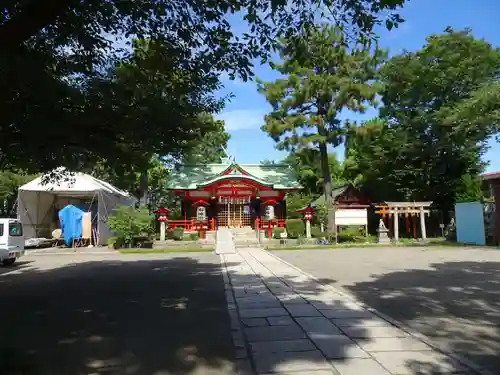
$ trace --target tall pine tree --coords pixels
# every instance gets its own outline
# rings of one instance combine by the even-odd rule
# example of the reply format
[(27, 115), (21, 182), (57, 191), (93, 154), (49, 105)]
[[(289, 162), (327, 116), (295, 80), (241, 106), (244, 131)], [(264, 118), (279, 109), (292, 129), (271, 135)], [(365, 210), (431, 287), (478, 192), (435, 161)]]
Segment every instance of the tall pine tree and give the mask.
[(343, 125), (339, 114), (344, 110), (364, 112), (368, 104), (375, 104), (375, 98), (380, 88), (375, 79), (378, 68), (386, 56), (385, 52), (377, 48), (370, 49), (366, 44), (349, 46), (341, 29), (322, 24), (298, 37), (288, 39), (283, 42), (280, 49), (282, 64), (273, 64), (273, 68), (285, 76), (273, 82), (259, 82), (259, 91), (263, 93), (274, 109), (265, 118), (265, 125), (261, 128), (277, 142), (277, 148), (293, 151), (309, 148), (317, 149), (320, 154), (324, 191), (328, 213), (328, 231), (332, 234), (336, 234), (335, 209), (332, 199), (332, 182), (328, 162), (328, 145), (335, 147), (343, 142)]

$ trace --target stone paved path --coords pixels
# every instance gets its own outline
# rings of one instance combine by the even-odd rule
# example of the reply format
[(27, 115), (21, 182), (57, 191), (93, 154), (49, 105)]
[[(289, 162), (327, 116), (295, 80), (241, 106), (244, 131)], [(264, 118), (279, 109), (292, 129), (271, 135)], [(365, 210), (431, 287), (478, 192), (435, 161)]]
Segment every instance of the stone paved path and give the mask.
[(216, 245), (215, 250), (216, 254), (228, 254), (235, 253), (235, 245), (233, 241), (233, 237), (230, 229), (226, 228), (221, 228), (217, 230)]
[(224, 271), (225, 287), (234, 344), (238, 361), (239, 375), (259, 374), (310, 375), (348, 375), (479, 374), (453, 358), (434, 350), (423, 342), (369, 311), (355, 301), (335, 290), (322, 284), (265, 251), (255, 248), (238, 249), (235, 254), (224, 254), (220, 256)]

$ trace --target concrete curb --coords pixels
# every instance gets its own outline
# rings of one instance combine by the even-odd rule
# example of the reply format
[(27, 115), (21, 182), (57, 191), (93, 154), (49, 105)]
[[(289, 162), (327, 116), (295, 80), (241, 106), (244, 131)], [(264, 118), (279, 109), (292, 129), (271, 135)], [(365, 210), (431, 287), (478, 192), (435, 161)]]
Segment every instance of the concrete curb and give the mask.
[(336, 287), (322, 283), (318, 278), (304, 271), (298, 267), (286, 261), (266, 250), (260, 249), (276, 259), (315, 281), (319, 284), (351, 300), (377, 316), (407, 333), (416, 339), (423, 342), (435, 350), (455, 360), (468, 367), (478, 375), (496, 375), (492, 372), (483, 368), (474, 362), (462, 356), (448, 350), (442, 345), (433, 341), (428, 337), (419, 332), (414, 330), (407, 325), (384, 314), (360, 301), (351, 293), (342, 288)]
[(221, 266), (221, 272), (223, 277), (227, 309), (229, 316), (233, 343), (234, 357), (234, 367), (235, 375), (247, 375), (254, 374), (250, 357), (250, 348), (248, 342), (245, 337), (236, 303), (234, 291), (229, 274), (225, 254), (219, 254), (219, 258)]

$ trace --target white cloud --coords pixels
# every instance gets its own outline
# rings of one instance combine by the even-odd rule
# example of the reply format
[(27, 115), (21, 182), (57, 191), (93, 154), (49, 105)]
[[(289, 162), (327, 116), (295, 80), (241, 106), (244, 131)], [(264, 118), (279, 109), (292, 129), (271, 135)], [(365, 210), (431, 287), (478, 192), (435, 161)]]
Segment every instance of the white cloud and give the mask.
[(227, 111), (222, 113), (216, 116), (216, 118), (225, 122), (225, 127), (227, 131), (232, 131), (244, 129), (260, 129), (261, 126), (264, 125), (264, 116), (268, 113), (262, 109), (244, 109), (240, 110)]

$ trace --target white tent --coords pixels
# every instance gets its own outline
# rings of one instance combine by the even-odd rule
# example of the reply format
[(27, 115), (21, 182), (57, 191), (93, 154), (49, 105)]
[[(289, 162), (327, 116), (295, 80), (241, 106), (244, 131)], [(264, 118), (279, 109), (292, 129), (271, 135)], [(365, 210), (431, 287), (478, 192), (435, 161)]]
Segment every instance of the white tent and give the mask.
[(44, 183), (44, 176), (40, 177), (20, 187), (18, 191), (18, 217), (23, 223), (25, 238), (50, 237), (53, 230), (59, 228), (58, 211), (69, 204), (84, 204), (89, 207), (89, 212), (93, 207), (95, 215), (94, 222), (97, 231), (97, 244), (103, 245), (112, 234), (106, 224), (108, 216), (117, 205), (124, 205), (133, 206), (137, 201), (127, 193), (105, 182), (83, 173), (74, 173), (56, 181)]

